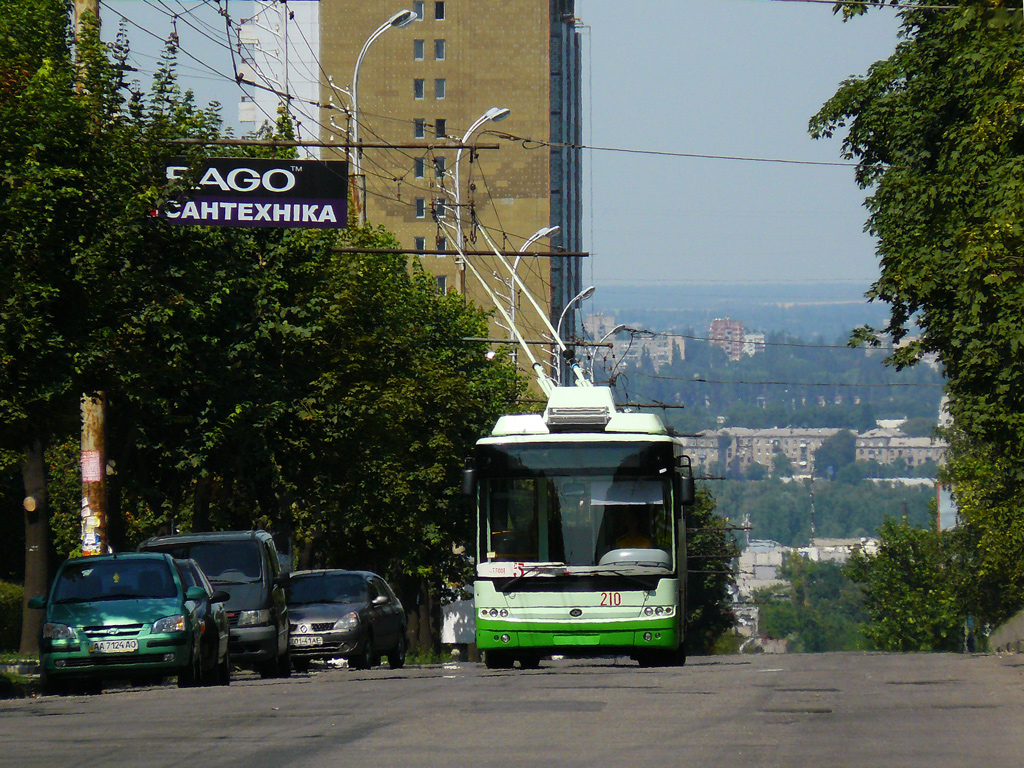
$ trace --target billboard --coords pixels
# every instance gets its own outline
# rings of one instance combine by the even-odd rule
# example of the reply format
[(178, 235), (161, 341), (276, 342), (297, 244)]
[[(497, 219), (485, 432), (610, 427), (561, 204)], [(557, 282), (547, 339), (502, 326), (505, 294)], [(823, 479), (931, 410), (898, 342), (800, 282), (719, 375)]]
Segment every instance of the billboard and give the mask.
[(348, 162), (339, 161), (249, 158), (210, 158), (191, 170), (184, 158), (174, 158), (165, 165), (168, 182), (186, 178), (195, 178), (195, 185), (175, 199), (163, 204), (154, 215), (172, 224), (211, 226), (312, 228), (345, 228), (347, 224)]

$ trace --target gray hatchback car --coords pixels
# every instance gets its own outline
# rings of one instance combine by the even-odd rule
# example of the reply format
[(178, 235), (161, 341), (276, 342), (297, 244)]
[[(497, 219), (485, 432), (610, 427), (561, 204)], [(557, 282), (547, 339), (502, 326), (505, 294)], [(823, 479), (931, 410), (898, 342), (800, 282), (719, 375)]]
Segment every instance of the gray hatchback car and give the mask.
[(407, 619), (403, 606), (389, 585), (379, 576), (371, 572), (330, 569), (293, 572), (285, 589), (290, 618), (290, 644), (292, 663), (297, 672), (307, 671), (312, 659), (346, 658), (352, 668), (367, 669), (378, 663), (382, 655), (386, 655), (391, 669), (401, 668), (405, 664)]

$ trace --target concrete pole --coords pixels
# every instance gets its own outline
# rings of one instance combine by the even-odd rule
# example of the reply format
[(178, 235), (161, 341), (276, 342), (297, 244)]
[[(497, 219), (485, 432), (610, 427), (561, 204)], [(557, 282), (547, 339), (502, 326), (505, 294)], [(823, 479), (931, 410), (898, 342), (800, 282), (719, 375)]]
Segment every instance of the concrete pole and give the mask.
[(81, 30), (82, 17), (85, 12), (90, 12), (99, 20), (100, 13), (99, 4), (99, 0), (74, 0), (73, 17), (73, 23), (76, 39)]
[(106, 401), (104, 393), (98, 393), (94, 396), (84, 395), (81, 401), (82, 426), (81, 443), (82, 494), (81, 523), (81, 545), (83, 554), (104, 554), (108, 553), (106, 473), (107, 458), (105, 429)]
[[(81, 547), (83, 554), (105, 554), (108, 550), (106, 515), (106, 467), (107, 463), (105, 429), (106, 399), (105, 394), (101, 392), (94, 395), (83, 395), (81, 402), (81, 460), (82, 482), (81, 529)], [(74, 0), (74, 29), (76, 38), (81, 34), (84, 15), (91, 12), (99, 22), (99, 0)]]

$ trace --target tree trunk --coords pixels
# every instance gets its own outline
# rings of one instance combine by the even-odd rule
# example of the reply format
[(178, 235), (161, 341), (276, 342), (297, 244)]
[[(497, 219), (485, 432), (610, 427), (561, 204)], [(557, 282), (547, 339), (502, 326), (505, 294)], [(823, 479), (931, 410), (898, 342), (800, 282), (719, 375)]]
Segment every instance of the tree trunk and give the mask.
[(434, 647), (434, 640), (433, 602), (428, 582), (425, 578), (420, 580), (419, 595), (417, 608), (418, 618), (418, 636), (416, 640), (418, 648), (424, 651), (432, 651)]
[(196, 483), (193, 504), (192, 532), (205, 532), (210, 530), (210, 523), (209, 512), (212, 489), (212, 484), (209, 476), (201, 476)]
[(42, 611), (28, 608), (28, 601), (31, 597), (45, 595), (48, 584), (48, 550), (49, 542), (48, 519), (48, 502), (44, 456), (44, 451), (41, 441), (36, 440), (26, 449), (22, 467), (25, 497), (25, 574), (20, 654), (31, 657), (38, 653), (38, 635), (43, 616)]

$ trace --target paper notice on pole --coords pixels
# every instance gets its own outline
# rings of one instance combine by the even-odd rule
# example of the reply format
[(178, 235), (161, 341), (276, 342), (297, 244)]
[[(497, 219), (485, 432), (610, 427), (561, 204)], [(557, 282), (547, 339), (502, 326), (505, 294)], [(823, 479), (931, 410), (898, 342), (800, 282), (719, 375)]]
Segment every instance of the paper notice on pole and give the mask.
[(96, 482), (100, 482), (102, 478), (101, 456), (99, 451), (91, 450), (81, 452), (81, 459), (82, 479), (83, 483)]

